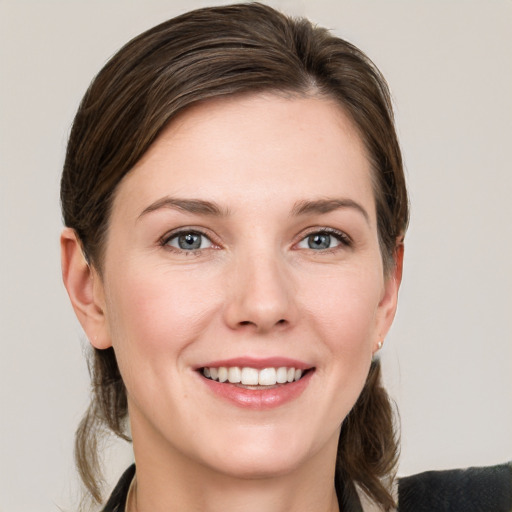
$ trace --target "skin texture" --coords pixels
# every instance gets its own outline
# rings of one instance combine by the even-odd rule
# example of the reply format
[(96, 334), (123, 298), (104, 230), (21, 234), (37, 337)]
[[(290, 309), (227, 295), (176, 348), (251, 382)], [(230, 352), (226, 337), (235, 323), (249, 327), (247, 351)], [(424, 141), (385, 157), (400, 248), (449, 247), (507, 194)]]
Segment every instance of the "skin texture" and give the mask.
[[(75, 310), (92, 344), (99, 350), (113, 345), (127, 390), (137, 469), (137, 510), (164, 510), (170, 502), (179, 510), (231, 511), (338, 510), (333, 483), (335, 457), (340, 425), (361, 393), (377, 343), (385, 338), (395, 313), (401, 261), (394, 274), (384, 277), (378, 238), (370, 165), (358, 133), (339, 105), (323, 98), (260, 95), (209, 101), (187, 111), (174, 121), (120, 184), (115, 196), (101, 275), (86, 265), (73, 232), (66, 229), (62, 236), (63, 276)], [(243, 409), (211, 392), (196, 369), (212, 361), (237, 357), (287, 357), (297, 359), (314, 369), (307, 386), (299, 397), (273, 409)], [(162, 204), (167, 198), (215, 202), (219, 214), (202, 211), (193, 212)], [(200, 250), (186, 251), (179, 247), (176, 231), (204, 233)], [(342, 233), (339, 240), (331, 233), (329, 249), (310, 248), (311, 235), (326, 229)], [(302, 208), (306, 202), (342, 200), (338, 208)]]

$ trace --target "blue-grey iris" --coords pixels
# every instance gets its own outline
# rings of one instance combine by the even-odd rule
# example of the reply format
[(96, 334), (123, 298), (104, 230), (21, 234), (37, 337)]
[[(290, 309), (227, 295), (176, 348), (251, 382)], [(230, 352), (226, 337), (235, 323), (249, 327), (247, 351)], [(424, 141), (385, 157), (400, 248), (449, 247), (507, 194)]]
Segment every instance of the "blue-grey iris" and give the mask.
[(328, 234), (316, 234), (308, 236), (308, 247), (312, 249), (325, 249), (330, 247), (331, 240), (331, 236)]
[(178, 237), (178, 244), (180, 249), (187, 250), (193, 250), (201, 248), (201, 241), (202, 236), (200, 234), (192, 233), (187, 233)]

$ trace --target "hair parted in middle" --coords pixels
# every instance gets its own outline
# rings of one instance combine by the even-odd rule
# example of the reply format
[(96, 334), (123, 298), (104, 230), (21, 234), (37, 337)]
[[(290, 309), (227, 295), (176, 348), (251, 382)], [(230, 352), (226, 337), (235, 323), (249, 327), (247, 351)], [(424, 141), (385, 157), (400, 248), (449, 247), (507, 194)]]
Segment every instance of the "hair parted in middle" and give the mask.
[[(406, 230), (408, 219), (408, 202), (400, 149), (395, 131), (390, 96), (386, 82), (371, 60), (356, 47), (305, 19), (294, 19), (258, 2), (199, 9), (169, 20), (136, 37), (111, 58), (89, 87), (76, 114), (69, 140), (61, 184), (61, 200), (65, 226), (75, 229), (87, 260), (101, 275), (104, 248), (108, 234), (109, 216), (117, 186), (176, 116), (193, 105), (215, 98), (264, 92), (294, 96), (310, 96), (335, 100), (352, 121), (364, 143), (371, 166), (380, 244), (385, 273), (389, 275), (393, 267), (395, 252)], [(395, 505), (388, 484), (395, 470), (398, 448), (392, 406), (381, 384), (379, 360), (374, 360), (362, 394), (342, 425), (338, 450), (336, 484), (339, 495), (351, 497), (356, 483), (385, 511)], [(126, 439), (127, 397), (113, 349), (95, 350), (90, 365), (92, 385), (91, 403), (77, 431), (76, 442), (76, 460), (83, 481), (95, 500), (101, 502), (97, 448), (98, 439), (106, 428)]]

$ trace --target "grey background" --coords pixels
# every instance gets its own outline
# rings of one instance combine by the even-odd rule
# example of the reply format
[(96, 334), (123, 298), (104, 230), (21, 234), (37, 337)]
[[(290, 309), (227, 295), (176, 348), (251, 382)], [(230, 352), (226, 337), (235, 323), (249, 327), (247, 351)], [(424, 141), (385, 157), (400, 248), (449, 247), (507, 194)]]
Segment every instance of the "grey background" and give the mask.
[[(407, 238), (405, 271), (398, 316), (382, 353), (386, 381), (400, 408), (403, 440), (401, 475), (435, 468), (498, 463), (512, 458), (512, 187), (510, 153), (512, 139), (512, 0), (350, 1), (346, 0), (284, 1), (267, 2), (290, 13), (305, 15), (358, 45), (368, 53), (386, 75), (393, 93), (412, 201), (412, 220)], [(71, 120), (90, 79), (121, 45), (144, 29), (191, 8), (221, 3), (205, 1), (113, 0), (0, 1), (0, 342), (0, 512), (76, 510), (78, 484), (72, 461), (72, 434), (88, 400), (88, 375), (82, 352), (85, 342), (61, 284), (58, 239), (61, 226), (58, 198), (59, 176)], [(130, 450), (116, 445), (107, 454), (111, 482), (130, 461)]]

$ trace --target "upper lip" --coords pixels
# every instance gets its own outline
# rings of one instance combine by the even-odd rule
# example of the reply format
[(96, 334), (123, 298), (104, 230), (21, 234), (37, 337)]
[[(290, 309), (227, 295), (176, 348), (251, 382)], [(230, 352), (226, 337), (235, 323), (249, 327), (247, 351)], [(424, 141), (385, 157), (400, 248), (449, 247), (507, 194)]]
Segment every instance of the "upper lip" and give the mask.
[(304, 370), (312, 368), (314, 366), (307, 363), (293, 358), (277, 356), (273, 357), (258, 358), (247, 356), (234, 358), (210, 361), (195, 367), (197, 370), (205, 367), (209, 368), (230, 367), (247, 367), (259, 369), (274, 367), (274, 368), (285, 367)]

